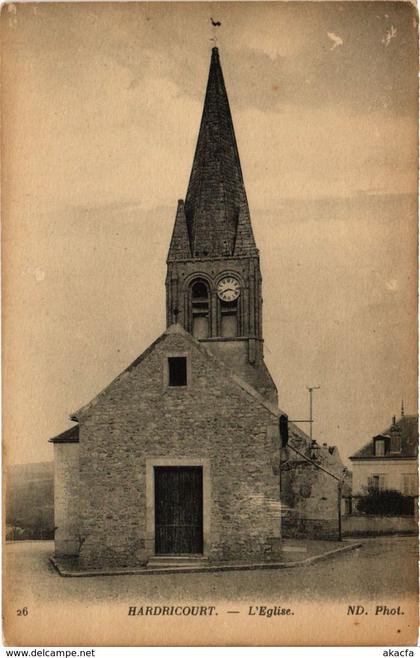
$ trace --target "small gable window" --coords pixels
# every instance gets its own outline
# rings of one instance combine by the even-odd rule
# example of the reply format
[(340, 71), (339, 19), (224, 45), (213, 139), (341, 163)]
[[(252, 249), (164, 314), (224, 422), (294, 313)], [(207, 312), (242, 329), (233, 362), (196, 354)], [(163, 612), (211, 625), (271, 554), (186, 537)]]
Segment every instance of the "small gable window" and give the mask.
[(181, 386), (187, 386), (187, 357), (168, 357), (168, 384), (170, 387)]

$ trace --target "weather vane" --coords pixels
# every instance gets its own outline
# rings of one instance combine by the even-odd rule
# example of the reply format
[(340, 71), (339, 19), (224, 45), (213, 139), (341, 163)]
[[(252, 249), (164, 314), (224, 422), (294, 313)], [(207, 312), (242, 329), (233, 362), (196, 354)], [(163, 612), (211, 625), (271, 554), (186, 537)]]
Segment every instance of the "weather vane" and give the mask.
[(209, 40), (213, 42), (214, 42), (215, 46), (217, 45), (217, 31), (216, 33), (217, 28), (221, 26), (221, 22), (219, 21), (214, 20), (211, 16), (210, 19), (213, 29), (213, 37)]

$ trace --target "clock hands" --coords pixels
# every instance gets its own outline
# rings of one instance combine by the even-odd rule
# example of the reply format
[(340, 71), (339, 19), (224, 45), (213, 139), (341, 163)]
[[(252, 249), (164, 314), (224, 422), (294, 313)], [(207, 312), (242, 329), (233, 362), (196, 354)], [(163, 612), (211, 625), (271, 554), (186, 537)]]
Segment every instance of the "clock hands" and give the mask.
[(217, 288), (219, 297), (225, 301), (232, 301), (238, 297), (240, 293), (240, 285), (236, 279), (227, 277), (219, 281)]

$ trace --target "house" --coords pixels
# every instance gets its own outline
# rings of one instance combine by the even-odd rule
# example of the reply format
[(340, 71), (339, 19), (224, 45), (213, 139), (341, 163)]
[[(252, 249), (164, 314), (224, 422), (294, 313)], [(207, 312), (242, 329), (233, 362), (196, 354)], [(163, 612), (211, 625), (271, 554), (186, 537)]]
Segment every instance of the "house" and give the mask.
[[(278, 391), (264, 361), (262, 309), (262, 278), (230, 110), (217, 47), (213, 48), (202, 118), (186, 198), (179, 201), (167, 259), (166, 294), (167, 329), (104, 390), (70, 417), (77, 424), (53, 439), (55, 464), (55, 551), (57, 556), (78, 556), (81, 568), (159, 564), (177, 556), (191, 561), (208, 560), (262, 559), (277, 552), (281, 535), (280, 459), (281, 455), (280, 419), (287, 424), (287, 415), (278, 408)], [(306, 451), (310, 447), (309, 438), (301, 431), (299, 437)], [(290, 432), (300, 431), (291, 423)]]
[(369, 489), (381, 490), (390, 489), (398, 491), (405, 495), (418, 496), (418, 417), (413, 415), (405, 415), (402, 407), (400, 418), (397, 422), (395, 415), (392, 420), (392, 424), (380, 433), (374, 436), (359, 450), (350, 457), (353, 473), (353, 495), (365, 493)]

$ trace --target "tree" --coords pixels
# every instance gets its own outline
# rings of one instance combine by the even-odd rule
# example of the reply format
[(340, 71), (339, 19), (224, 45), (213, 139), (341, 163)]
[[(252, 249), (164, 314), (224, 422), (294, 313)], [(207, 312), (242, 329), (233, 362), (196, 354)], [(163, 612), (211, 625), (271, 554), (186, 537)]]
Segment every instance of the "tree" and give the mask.
[(366, 494), (360, 497), (357, 503), (357, 509), (360, 513), (381, 516), (397, 516), (414, 515), (414, 498), (410, 496), (406, 496), (396, 490), (386, 489), (388, 490), (368, 489)]

